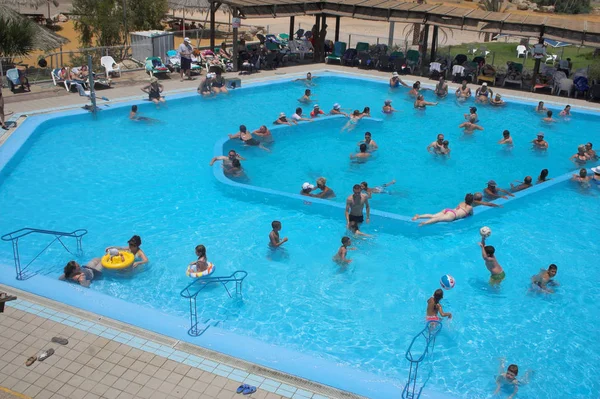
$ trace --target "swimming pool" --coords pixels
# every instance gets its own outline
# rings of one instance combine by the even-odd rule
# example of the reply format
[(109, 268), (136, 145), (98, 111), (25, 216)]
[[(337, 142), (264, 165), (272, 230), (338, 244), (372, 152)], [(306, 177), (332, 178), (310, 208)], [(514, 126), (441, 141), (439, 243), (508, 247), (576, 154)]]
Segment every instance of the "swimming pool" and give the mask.
[[(188, 305), (178, 294), (189, 281), (183, 269), (194, 257), (193, 246), (203, 243), (220, 276), (241, 269), (248, 271), (243, 302), (230, 300), (221, 289), (212, 289), (202, 297), (202, 317), (222, 320), (226, 330), (374, 374), (387, 382), (403, 386), (408, 371), (403, 351), (422, 326), (425, 304), (442, 274), (451, 273), (457, 280), (457, 288), (446, 293), (445, 309), (455, 315), (437, 340), (433, 374), (426, 389), (467, 398), (481, 397), (493, 392), (498, 356), (537, 372), (538, 377), (520, 391), (521, 398), (591, 397), (600, 387), (596, 379), (600, 346), (589, 332), (600, 319), (584, 305), (600, 300), (592, 264), (600, 249), (593, 233), (599, 220), (593, 213), (582, 217), (581, 211), (598, 205), (598, 189), (581, 191), (569, 182), (557, 185), (450, 228), (394, 230), (395, 222), (374, 221), (363, 229), (376, 237), (357, 241), (352, 264), (344, 271), (330, 261), (345, 233), (343, 211), (336, 207), (310, 206), (223, 185), (208, 166), (216, 142), (245, 122), (252, 130), (275, 119), (281, 110), (291, 114), (304, 87), (297, 82), (253, 87), (210, 100), (193, 96), (170, 102), (168, 110), (142, 105), (140, 111), (163, 122), (151, 125), (130, 122), (123, 107), (102, 111), (94, 122), (89, 114), (50, 118), (36, 130), (16, 160), (3, 172), (0, 190), (0, 209), (12, 209), (0, 221), (2, 233), (29, 226), (66, 231), (84, 227), (90, 231), (84, 240), (85, 260), (99, 255), (107, 245), (124, 243), (133, 234), (141, 234), (150, 265), (129, 275), (108, 276), (92, 285), (92, 290), (177, 317), (185, 324)], [(354, 182), (369, 179), (377, 184), (396, 177), (398, 194), (373, 198), (371, 207), (405, 215), (456, 205), (467, 191), (480, 190), (491, 177), (502, 184), (547, 167), (553, 176), (576, 168), (568, 159), (580, 142), (590, 141), (595, 115), (579, 113), (570, 120), (545, 129), (551, 149), (543, 155), (518, 144), (532, 139), (541, 127), (530, 106), (510, 103), (505, 111), (484, 108), (478, 113), (486, 130), (467, 138), (456, 128), (468, 106), (448, 101), (417, 115), (403, 92), (391, 93), (379, 83), (326, 75), (315, 89), (324, 109), (336, 102), (355, 109), (369, 104), (374, 112), (387, 97), (403, 112), (382, 121), (362, 121), (353, 133), (339, 133), (343, 122), (335, 119), (290, 128), (276, 134), (271, 154), (254, 148), (240, 148), (251, 184), (296, 194), (302, 182), (324, 175), (342, 203)], [(479, 226), (488, 225), (494, 230), (490, 241), (508, 275), (499, 291), (490, 289), (477, 244)], [(554, 296), (528, 294), (527, 278), (550, 263), (558, 263), (561, 288)], [(348, 156), (368, 125), (380, 147), (378, 158), (361, 165), (349, 164)], [(274, 256), (266, 249), (271, 220), (283, 221), (282, 235), (290, 238), (283, 253)], [(450, 139), (453, 157), (445, 161), (425, 153), (425, 148), (440, 130)], [(54, 247), (41, 258), (49, 278), (55, 279), (69, 256)], [(512, 131), (517, 146), (508, 154), (495, 145), (504, 127)], [(11, 265), (11, 247), (0, 247), (2, 264)], [(24, 257), (33, 254), (38, 242), (20, 246)]]

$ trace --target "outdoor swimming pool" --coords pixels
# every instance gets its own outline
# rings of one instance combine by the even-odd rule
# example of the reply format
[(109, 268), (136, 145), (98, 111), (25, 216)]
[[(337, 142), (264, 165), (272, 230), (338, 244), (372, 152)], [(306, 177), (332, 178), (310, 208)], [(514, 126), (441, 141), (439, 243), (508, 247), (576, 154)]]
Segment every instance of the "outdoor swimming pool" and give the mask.
[[(591, 210), (599, 205), (598, 188), (583, 190), (567, 181), (450, 228), (410, 228), (402, 233), (377, 220), (362, 229), (375, 237), (356, 241), (352, 264), (344, 270), (330, 261), (345, 233), (343, 209), (284, 203), (275, 195), (264, 196), (219, 183), (209, 165), (215, 143), (244, 123), (253, 130), (263, 123), (270, 126), (281, 110), (291, 115), (304, 88), (299, 82), (252, 87), (213, 100), (192, 96), (170, 101), (167, 110), (141, 105), (141, 112), (163, 122), (150, 125), (128, 121), (126, 107), (102, 111), (95, 122), (89, 114), (54, 118), (39, 126), (16, 161), (3, 171), (0, 189), (0, 209), (11, 209), (0, 221), (0, 231), (4, 233), (26, 226), (65, 231), (86, 227), (90, 233), (84, 238), (85, 260), (100, 255), (107, 245), (125, 244), (132, 234), (140, 234), (150, 264), (128, 275), (109, 276), (92, 284), (92, 290), (185, 319), (189, 304), (178, 294), (190, 280), (184, 275), (185, 265), (194, 259), (194, 246), (203, 243), (220, 276), (240, 269), (248, 271), (243, 302), (230, 300), (218, 286), (201, 296), (203, 318), (222, 319), (227, 330), (375, 374), (402, 387), (409, 367), (403, 355), (413, 336), (422, 328), (426, 300), (437, 287), (440, 275), (450, 273), (457, 279), (457, 288), (446, 293), (445, 310), (455, 314), (437, 339), (432, 375), (425, 389), (476, 399), (492, 394), (498, 356), (518, 364), (522, 374), (530, 368), (538, 374), (518, 393), (521, 398), (593, 397), (599, 390), (600, 346), (592, 332), (600, 319), (590, 306), (600, 300), (599, 281), (592, 268), (600, 248), (594, 233), (599, 219)], [(371, 207), (408, 216), (458, 204), (466, 192), (481, 190), (489, 178), (504, 184), (547, 167), (553, 177), (576, 168), (568, 159), (579, 143), (594, 141), (595, 115), (576, 113), (571, 121), (543, 127), (529, 105), (510, 104), (503, 110), (479, 106), (480, 121), (487, 130), (466, 138), (457, 127), (469, 105), (457, 104), (450, 98), (418, 115), (403, 90), (392, 94), (380, 83), (328, 76), (321, 78), (314, 90), (326, 110), (336, 101), (349, 108), (372, 107), (374, 118), (386, 97), (402, 112), (380, 122), (363, 120), (352, 133), (339, 133), (344, 120), (329, 120), (276, 131), (271, 154), (255, 148), (240, 148), (250, 184), (296, 194), (302, 183), (324, 175), (338, 195), (335, 201), (342, 203), (356, 181), (368, 180), (373, 186), (395, 178), (398, 195), (373, 196)], [(478, 228), (486, 224), (494, 230), (490, 240), (508, 276), (498, 291), (488, 287), (488, 273), (480, 257)], [(555, 262), (562, 287), (552, 297), (528, 293), (528, 277)], [(380, 148), (378, 158), (361, 165), (350, 164), (348, 157), (368, 126)], [(40, 259), (48, 278), (55, 279), (70, 256), (55, 246)], [(282, 220), (282, 236), (290, 237), (283, 252), (273, 256), (267, 248), (271, 220)], [(428, 155), (424, 148), (442, 131), (450, 141), (453, 155), (448, 161)], [(545, 154), (532, 152), (528, 143), (539, 129), (545, 131), (551, 149)], [(508, 153), (495, 144), (505, 127), (512, 132), (516, 146)], [(42, 241), (34, 238), (21, 246), (22, 256), (33, 255)], [(11, 245), (0, 245), (1, 264), (12, 265)]]

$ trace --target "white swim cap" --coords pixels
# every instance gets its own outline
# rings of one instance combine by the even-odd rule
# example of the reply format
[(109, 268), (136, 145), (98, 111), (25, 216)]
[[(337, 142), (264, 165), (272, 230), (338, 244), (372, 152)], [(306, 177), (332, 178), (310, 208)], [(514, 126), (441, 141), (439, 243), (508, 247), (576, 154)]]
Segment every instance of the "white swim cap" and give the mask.
[(114, 248), (109, 248), (108, 250), (108, 254), (111, 256), (117, 256), (119, 255), (119, 251), (118, 249), (113, 247)]
[(304, 184), (303, 182), (302, 189), (305, 190), (311, 189), (311, 190), (315, 188), (314, 185), (311, 184), (307, 182), (305, 182)]

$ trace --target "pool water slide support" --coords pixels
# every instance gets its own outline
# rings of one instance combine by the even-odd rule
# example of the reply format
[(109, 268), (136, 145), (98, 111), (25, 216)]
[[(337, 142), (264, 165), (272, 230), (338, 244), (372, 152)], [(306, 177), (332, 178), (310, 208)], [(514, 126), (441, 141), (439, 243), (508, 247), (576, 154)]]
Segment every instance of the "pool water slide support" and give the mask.
[(190, 328), (188, 331), (189, 336), (197, 337), (203, 334), (211, 326), (217, 326), (224, 320), (218, 320), (208, 319), (200, 323), (198, 321), (197, 298), (198, 294), (211, 284), (221, 284), (225, 289), (230, 298), (234, 298), (227, 285), (229, 282), (235, 282), (235, 298), (241, 299), (242, 295), (242, 287), (243, 281), (247, 275), (247, 271), (239, 270), (228, 276), (217, 276), (213, 277), (207, 276), (198, 278), (188, 285), (181, 291), (180, 295), (185, 298), (189, 299), (190, 303)]
[[(438, 321), (428, 321), (425, 326), (413, 339), (406, 352), (405, 357), (410, 363), (408, 380), (403, 390), (402, 395), (402, 399), (418, 399), (429, 378), (429, 374), (417, 391), (417, 380), (419, 367), (423, 361), (427, 358), (427, 355), (433, 355), (433, 351), (435, 346), (435, 342), (437, 335), (442, 330), (442, 323)], [(412, 354), (413, 346), (421, 337), (425, 344), (425, 346), (422, 353), (417, 358)]]
[[(79, 257), (83, 255), (82, 244), (82, 237), (87, 234), (87, 230), (83, 229), (78, 229), (71, 232), (64, 232), (47, 230), (30, 228), (23, 228), (3, 235), (0, 239), (3, 241), (11, 242), (13, 250), (14, 262), (17, 280), (26, 280), (36, 275), (40, 271), (29, 271), (28, 269), (32, 263), (48, 249), (54, 242), (58, 241), (67, 252), (75, 256)], [(32, 260), (23, 267), (21, 264), (21, 258), (19, 252), (19, 239), (32, 234), (52, 235), (55, 238), (41, 250), (38, 254), (34, 256)], [(76, 242), (76, 253), (71, 252), (61, 239), (64, 238), (75, 238)]]

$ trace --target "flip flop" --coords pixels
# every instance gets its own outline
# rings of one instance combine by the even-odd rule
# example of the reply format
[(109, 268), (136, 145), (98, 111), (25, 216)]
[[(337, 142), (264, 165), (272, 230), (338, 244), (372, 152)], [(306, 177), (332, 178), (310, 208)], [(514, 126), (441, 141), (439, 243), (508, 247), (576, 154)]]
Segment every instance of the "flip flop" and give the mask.
[(57, 343), (61, 345), (66, 345), (68, 344), (68, 340), (66, 338), (58, 337), (53, 337), (51, 340), (51, 342)]
[(249, 386), (243, 391), (243, 395), (249, 395), (255, 393), (257, 390), (257, 388), (253, 386)]
[(35, 356), (32, 356), (28, 358), (26, 362), (26, 366), (28, 367), (32, 365), (37, 359)]
[(242, 393), (245, 390), (250, 387), (248, 384), (243, 384), (239, 386), (236, 392), (238, 394)]
[(51, 348), (40, 354), (40, 355), (38, 358), (39, 361), (43, 361), (49, 357), (49, 356), (53, 355), (55, 351)]

